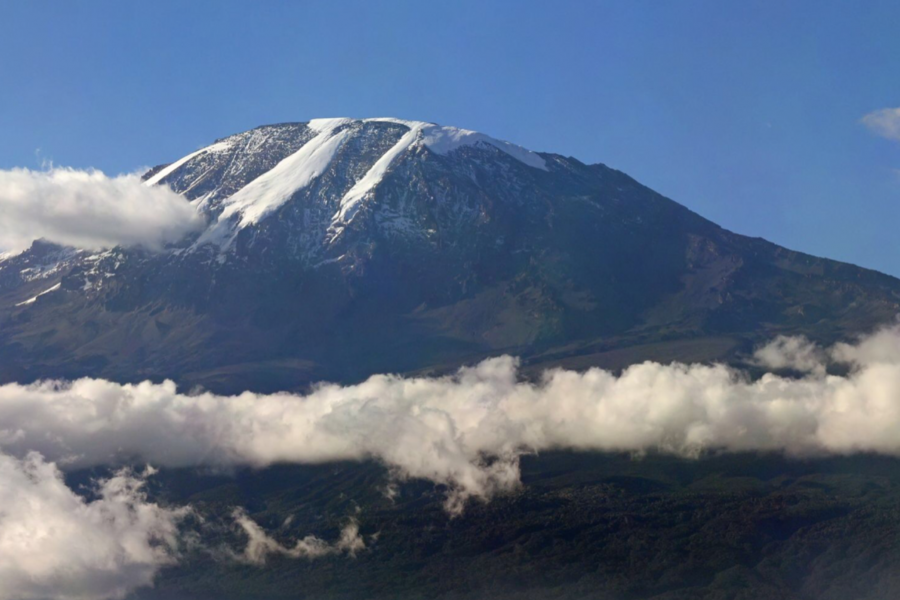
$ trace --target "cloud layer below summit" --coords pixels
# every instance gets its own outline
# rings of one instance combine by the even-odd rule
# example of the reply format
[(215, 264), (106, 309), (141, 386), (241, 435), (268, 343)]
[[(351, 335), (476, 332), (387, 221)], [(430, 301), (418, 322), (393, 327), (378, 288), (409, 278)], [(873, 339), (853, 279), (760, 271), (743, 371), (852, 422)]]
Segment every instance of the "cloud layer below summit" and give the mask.
[[(172, 382), (125, 385), (97, 379), (0, 386), (0, 450), (20, 457), (31, 450), (71, 468), (121, 463), (137, 459), (159, 466), (265, 466), (277, 463), (318, 463), (346, 460), (377, 460), (401, 478), (421, 478), (449, 487), (448, 508), (458, 511), (467, 497), (486, 498), (519, 485), (518, 458), (524, 453), (556, 449), (603, 451), (663, 451), (691, 457), (702, 451), (776, 451), (796, 455), (866, 452), (900, 455), (900, 329), (887, 329), (854, 343), (822, 349), (800, 338), (780, 338), (757, 352), (756, 361), (765, 368), (803, 371), (804, 377), (794, 378), (771, 373), (752, 381), (743, 373), (724, 366), (642, 363), (618, 375), (595, 368), (585, 372), (549, 371), (538, 384), (520, 381), (513, 357), (497, 357), (443, 378), (406, 378), (381, 374), (354, 386), (321, 385), (306, 395), (244, 393), (235, 397), (180, 393)], [(848, 375), (828, 375), (827, 367), (835, 361), (850, 366)]]

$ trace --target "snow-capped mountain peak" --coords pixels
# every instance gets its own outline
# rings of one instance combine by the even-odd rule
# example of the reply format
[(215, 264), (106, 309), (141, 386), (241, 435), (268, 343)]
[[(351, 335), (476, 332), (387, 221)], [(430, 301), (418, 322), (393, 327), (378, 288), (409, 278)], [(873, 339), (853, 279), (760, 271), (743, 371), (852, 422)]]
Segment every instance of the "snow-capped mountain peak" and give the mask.
[(390, 171), (405, 158), (422, 150), (445, 159), (477, 160), (474, 155), (460, 158), (461, 149), (491, 153), (493, 160), (507, 161), (511, 159), (528, 168), (547, 172), (547, 162), (538, 154), (516, 145), (473, 131), (426, 122), (384, 117), (367, 119), (334, 118), (314, 119), (306, 123), (266, 126), (226, 138), (190, 154), (167, 166), (150, 171), (146, 185), (166, 184), (190, 198), (200, 211), (208, 215), (211, 224), (193, 246), (198, 248), (210, 243), (230, 249), (241, 231), (257, 226), (268, 217), (281, 211), (289, 201), (312, 194), (316, 199), (305, 213), (304, 227), (319, 231), (319, 240), (326, 245), (339, 237)]

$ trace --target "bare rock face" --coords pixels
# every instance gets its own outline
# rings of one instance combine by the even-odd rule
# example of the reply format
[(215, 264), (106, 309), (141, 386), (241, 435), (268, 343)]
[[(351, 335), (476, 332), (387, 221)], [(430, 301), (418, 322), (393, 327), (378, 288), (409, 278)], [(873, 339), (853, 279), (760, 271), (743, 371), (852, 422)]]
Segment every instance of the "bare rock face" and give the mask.
[(116, 248), (95, 254), (38, 242), (26, 253), (0, 260), (0, 381), (92, 375), (121, 380), (167, 377), (221, 391), (293, 389), (321, 379), (352, 381), (376, 372), (444, 371), (488, 355), (515, 353), (533, 370), (552, 365), (617, 367), (642, 359), (734, 360), (757, 340), (779, 333), (802, 333), (825, 342), (870, 329), (894, 317), (900, 304), (900, 281), (875, 272), (790, 251), (765, 241), (730, 233), (613, 169), (551, 154), (537, 153), (471, 131), (395, 119), (319, 119), (308, 122), (266, 126), (228, 137), (144, 176), (146, 185), (167, 185), (190, 200), (208, 219), (208, 229), (161, 252)]

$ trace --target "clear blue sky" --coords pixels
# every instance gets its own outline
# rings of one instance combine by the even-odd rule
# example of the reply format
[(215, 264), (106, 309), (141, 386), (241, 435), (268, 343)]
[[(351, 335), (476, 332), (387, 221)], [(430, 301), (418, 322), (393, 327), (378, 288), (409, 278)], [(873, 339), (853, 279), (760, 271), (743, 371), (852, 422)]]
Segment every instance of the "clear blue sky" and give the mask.
[(172, 160), (220, 137), (261, 124), (329, 116), (396, 116), (476, 129), (536, 150), (551, 151), (613, 166), (730, 229), (812, 253), (845, 260), (900, 275), (897, 233), (900, 217), (900, 141), (876, 136), (859, 122), (870, 111), (900, 106), (900, 2), (763, 1), (473, 2), (311, 1), (60, 2), (0, 0), (0, 168), (38, 165), (40, 156), (65, 166), (98, 168), (112, 174)]

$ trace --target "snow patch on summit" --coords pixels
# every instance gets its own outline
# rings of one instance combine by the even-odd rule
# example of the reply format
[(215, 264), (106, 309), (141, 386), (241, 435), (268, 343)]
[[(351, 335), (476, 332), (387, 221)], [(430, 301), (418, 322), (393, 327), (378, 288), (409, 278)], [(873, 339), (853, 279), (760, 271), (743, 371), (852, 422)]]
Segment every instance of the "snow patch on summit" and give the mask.
[[(411, 147), (418, 144), (423, 144), (437, 154), (446, 155), (463, 146), (485, 144), (492, 146), (531, 167), (548, 171), (545, 160), (538, 154), (519, 146), (474, 131), (419, 121), (411, 121), (388, 117), (377, 118), (364, 119), (364, 122), (385, 122), (398, 124), (408, 127), (409, 131), (369, 169), (369, 171), (341, 198), (339, 211), (333, 216), (332, 226), (338, 236), (343, 229), (342, 225), (348, 223), (360, 208), (363, 200), (381, 181), (396, 158)], [(351, 121), (347, 119), (323, 119), (317, 120), (317, 127), (327, 127), (334, 121)]]
[(339, 127), (352, 123), (354, 120), (350, 118), (321, 118), (319, 119), (313, 119), (308, 122), (308, 127), (313, 130), (321, 133), (333, 131)]
[(219, 220), (227, 219), (236, 214), (240, 214), (240, 228), (258, 222), (265, 216), (280, 206), (295, 193), (307, 185), (327, 168), (337, 151), (348, 136), (349, 131), (345, 129), (335, 134), (333, 126), (321, 130), (319, 134), (296, 152), (282, 161), (272, 169), (253, 181), (224, 202), (225, 208)]
[(443, 126), (432, 123), (419, 121), (410, 121), (388, 117), (365, 119), (366, 122), (389, 122), (403, 125), (422, 133), (420, 140), (424, 145), (437, 154), (446, 155), (463, 146), (474, 146), (482, 144), (493, 146), (526, 165), (535, 168), (548, 171), (545, 160), (538, 154), (521, 146), (474, 131), (450, 126)]
[(144, 181), (144, 185), (149, 187), (157, 184), (170, 175), (182, 166), (194, 158), (205, 153), (218, 153), (228, 151), (231, 147), (231, 142), (226, 141), (218, 142), (187, 155), (166, 167), (151, 177)]
[(438, 154), (445, 155), (463, 146), (473, 146), (482, 144), (491, 145), (523, 163), (531, 167), (546, 171), (548, 170), (544, 159), (538, 154), (520, 146), (505, 141), (499, 140), (478, 132), (447, 126), (432, 125), (423, 131), (423, 143), (430, 149)]
[(376, 186), (380, 183), (393, 161), (419, 139), (419, 135), (423, 128), (429, 124), (418, 122), (400, 122), (410, 128), (392, 148), (383, 154), (361, 179), (344, 195), (340, 202), (340, 209), (333, 219), (333, 223), (341, 222), (345, 223), (352, 219), (359, 208), (361, 200)]
[(209, 242), (222, 242), (233, 226), (234, 217), (238, 219), (235, 229), (240, 229), (256, 223), (281, 206), (299, 190), (305, 187), (325, 170), (350, 134), (350, 130), (344, 126), (352, 121), (348, 119), (319, 119), (310, 121), (309, 127), (319, 132), (317, 136), (302, 146), (298, 151), (281, 161), (273, 168), (254, 180), (223, 202), (224, 209), (213, 226), (204, 233), (198, 241), (197, 246)]

